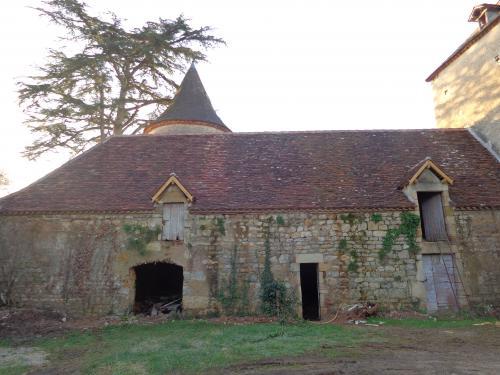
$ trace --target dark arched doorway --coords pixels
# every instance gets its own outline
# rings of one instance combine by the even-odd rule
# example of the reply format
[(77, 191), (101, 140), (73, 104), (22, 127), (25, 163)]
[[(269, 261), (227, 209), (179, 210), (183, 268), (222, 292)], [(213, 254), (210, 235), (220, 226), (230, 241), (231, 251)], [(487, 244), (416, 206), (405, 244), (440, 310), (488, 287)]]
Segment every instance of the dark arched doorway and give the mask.
[(150, 315), (156, 315), (160, 313), (168, 313), (172, 311), (180, 311), (182, 307), (183, 271), (183, 267), (170, 263), (158, 262), (139, 265), (134, 268), (136, 278), (135, 287), (135, 296), (134, 313), (144, 313)]

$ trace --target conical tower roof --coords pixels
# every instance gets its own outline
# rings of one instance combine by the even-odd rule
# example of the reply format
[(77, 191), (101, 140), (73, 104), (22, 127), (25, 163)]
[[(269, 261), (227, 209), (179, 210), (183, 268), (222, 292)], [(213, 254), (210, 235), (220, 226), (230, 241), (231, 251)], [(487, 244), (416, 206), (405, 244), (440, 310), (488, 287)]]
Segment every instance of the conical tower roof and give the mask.
[(231, 131), (225, 125), (216, 113), (205, 90), (198, 73), (193, 63), (187, 72), (175, 96), (172, 104), (168, 107), (166, 111), (147, 127), (145, 131), (147, 133), (154, 129), (174, 123), (178, 126), (182, 124), (189, 126), (193, 124), (210, 127), (227, 132)]

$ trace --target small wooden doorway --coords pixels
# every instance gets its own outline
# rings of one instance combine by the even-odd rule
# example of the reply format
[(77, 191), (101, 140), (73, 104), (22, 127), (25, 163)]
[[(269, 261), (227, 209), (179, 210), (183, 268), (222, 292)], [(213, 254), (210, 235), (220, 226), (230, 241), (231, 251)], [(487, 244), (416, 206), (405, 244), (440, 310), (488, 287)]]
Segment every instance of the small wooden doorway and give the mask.
[(432, 255), (422, 255), (423, 261), (424, 271), (426, 278), (425, 284), (427, 297), (427, 312), (432, 313), (443, 311), (457, 311), (459, 307), (458, 302), (458, 285), (456, 277), (456, 273), (453, 256), (452, 254), (432, 254)]
[(301, 291), (302, 299), (302, 310), (303, 318), (309, 320), (320, 320), (319, 305), (319, 296), (318, 273), (318, 263), (300, 263), (300, 270)]

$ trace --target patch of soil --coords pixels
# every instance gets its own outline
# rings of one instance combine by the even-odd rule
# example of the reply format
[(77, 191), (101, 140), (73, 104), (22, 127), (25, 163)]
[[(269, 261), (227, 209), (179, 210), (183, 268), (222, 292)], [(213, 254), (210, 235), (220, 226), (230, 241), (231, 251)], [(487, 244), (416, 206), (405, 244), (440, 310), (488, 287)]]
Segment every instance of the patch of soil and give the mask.
[(240, 325), (258, 323), (267, 323), (276, 322), (278, 319), (266, 316), (246, 316), (242, 317), (232, 316), (222, 316), (224, 317), (211, 318), (207, 320), (214, 323), (231, 324)]
[(0, 337), (18, 343), (22, 343), (38, 337), (52, 337), (60, 335), (72, 330), (96, 330), (111, 325), (117, 325), (133, 323), (152, 324), (160, 322), (168, 319), (165, 314), (154, 317), (144, 316), (131, 316), (125, 319), (118, 316), (109, 316), (101, 318), (95, 318), (91, 317), (76, 319), (68, 318), (63, 314), (54, 311), (29, 308), (0, 308)]
[(47, 354), (43, 351), (35, 348), (28, 347), (24, 347), (6, 348), (0, 347), (0, 367), (5, 366), (40, 366), (48, 362), (46, 358)]
[(40, 336), (49, 336), (54, 333), (62, 331), (66, 329), (63, 321), (64, 319), (63, 315), (52, 311), (37, 309), (15, 308), (2, 308), (0, 311), (0, 337), (12, 339), (23, 338), (30, 338)]
[[(98, 317), (70, 318), (61, 313), (53, 311), (32, 308), (0, 307), (0, 338), (9, 340), (17, 344), (21, 344), (38, 337), (53, 337), (62, 335), (72, 330), (83, 331), (94, 331), (110, 325), (143, 324), (156, 324), (170, 320), (181, 319), (183, 316), (176, 313), (166, 314), (160, 314), (153, 316), (141, 314), (126, 316), (114, 316)], [(267, 322), (272, 320), (265, 318), (218, 318), (213, 321), (224, 323), (232, 323), (230, 322), (245, 324), (251, 322)]]
[(235, 373), (249, 375), (264, 374), (274, 375), (297, 374), (331, 375), (378, 374), (452, 374), (460, 375), (477, 374), (495, 375), (500, 374), (500, 328), (493, 326), (484, 326), (461, 329), (415, 329), (388, 327), (359, 327), (358, 329), (382, 333), (386, 341), (366, 343), (356, 348), (323, 348), (311, 355), (291, 358), (278, 358), (234, 366), (224, 369), (223, 374)]

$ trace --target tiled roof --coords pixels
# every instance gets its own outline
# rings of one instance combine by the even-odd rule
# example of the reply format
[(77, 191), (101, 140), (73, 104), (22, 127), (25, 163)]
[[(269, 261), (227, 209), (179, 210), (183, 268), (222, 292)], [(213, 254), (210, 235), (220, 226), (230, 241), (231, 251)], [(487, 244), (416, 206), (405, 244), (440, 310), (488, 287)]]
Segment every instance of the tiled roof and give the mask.
[(412, 208), (412, 204), (398, 188), (402, 178), (422, 159), (429, 157), (453, 177), (454, 182), (450, 189), (451, 203), (457, 207), (500, 207), (500, 180), (499, 165), (492, 155), (465, 129), (429, 129), (423, 130), (347, 131), (262, 133), (230, 133), (195, 135), (143, 136), (128, 136), (114, 137), (72, 160), (27, 188), (0, 200), (0, 213), (52, 212), (71, 211), (139, 211), (153, 209), (151, 197), (173, 172), (194, 197), (192, 212), (228, 212), (296, 210), (334, 210)]
[(162, 114), (153, 122), (181, 120), (182, 121), (191, 121), (206, 122), (221, 127), (227, 131), (229, 130), (216, 113), (205, 90), (198, 73), (193, 63), (187, 72), (172, 103), (163, 114)]

